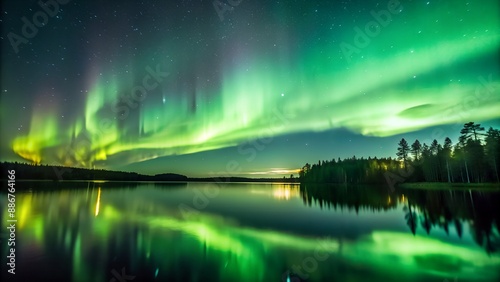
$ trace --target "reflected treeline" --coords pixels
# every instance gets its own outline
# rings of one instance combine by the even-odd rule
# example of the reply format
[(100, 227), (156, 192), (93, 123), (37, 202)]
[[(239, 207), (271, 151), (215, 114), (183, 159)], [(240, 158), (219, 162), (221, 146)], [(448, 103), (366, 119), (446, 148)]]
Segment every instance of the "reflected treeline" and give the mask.
[[(147, 187), (134, 190), (103, 189), (104, 182), (94, 182), (96, 189), (64, 189), (60, 191), (34, 191), (30, 193), (19, 193), (17, 197), (18, 211), (17, 239), (21, 242), (15, 251), (19, 269), (29, 270), (16, 273), (15, 281), (34, 281), (42, 277), (51, 277), (53, 281), (107, 281), (118, 280), (113, 271), (119, 274), (134, 276), (134, 281), (282, 281), (282, 274), (299, 264), (308, 276), (308, 281), (365, 281), (367, 276), (373, 281), (438, 281), (453, 274), (470, 282), (477, 276), (493, 282), (498, 276), (496, 272), (500, 259), (497, 255), (489, 257), (480, 250), (462, 247), (409, 233), (378, 230), (352, 240), (341, 240), (337, 237), (316, 237), (293, 232), (248, 226), (231, 217), (206, 210), (183, 212), (178, 205), (179, 199), (190, 199), (194, 196), (188, 189), (173, 191), (159, 190), (164, 187), (182, 187), (182, 185), (143, 183)], [(273, 185), (273, 195), (280, 198), (292, 197), (300, 188), (307, 202), (330, 207), (337, 205), (362, 209), (380, 206), (395, 209), (398, 203), (406, 203), (406, 196), (393, 194), (389, 199), (385, 187), (326, 187), (333, 193), (323, 193), (324, 186)], [(303, 211), (299, 209), (283, 215), (295, 224), (303, 224), (303, 220), (293, 218)], [(412, 194), (411, 215), (419, 216), (420, 207)], [(326, 259), (309, 268), (306, 259), (323, 257), (329, 254)], [(269, 217), (271, 227), (285, 217)], [(392, 201), (384, 206), (383, 198)], [(197, 184), (193, 187), (203, 189), (203, 185)], [(211, 205), (217, 206), (217, 201), (211, 201)], [(0, 250), (5, 252), (6, 244)]]
[(447, 235), (454, 231), (461, 239), (466, 229), (464, 225), (468, 225), (471, 234), (477, 244), (484, 248), (487, 253), (500, 252), (500, 192), (485, 192), (466, 190), (419, 190), (415, 189), (399, 190), (395, 193), (390, 193), (384, 186), (357, 186), (300, 184), (300, 192), (304, 204), (310, 206), (314, 205), (322, 208), (336, 210), (341, 209), (354, 210), (383, 211), (398, 208), (402, 208), (404, 212), (404, 219), (410, 230), (414, 234), (420, 229), (428, 234), (434, 229), (442, 229)]
[(448, 235), (453, 227), (458, 236), (462, 237), (464, 230), (464, 223), (468, 223), (471, 234), (477, 244), (481, 246), (489, 253), (500, 252), (500, 246), (500, 201), (500, 193), (492, 192), (455, 191), (405, 190), (403, 194), (407, 197), (404, 203), (405, 216), (410, 229), (414, 235), (418, 228), (422, 228), (428, 235), (432, 229), (438, 228), (444, 230)]
[(387, 188), (379, 186), (357, 186), (337, 185), (301, 184), (300, 186), (301, 196), (304, 203), (309, 206), (313, 205), (317, 205), (321, 208), (332, 209), (334, 210), (341, 209), (355, 210), (357, 212), (360, 210), (380, 211), (392, 209), (396, 208), (397, 204), (397, 196), (388, 192)]

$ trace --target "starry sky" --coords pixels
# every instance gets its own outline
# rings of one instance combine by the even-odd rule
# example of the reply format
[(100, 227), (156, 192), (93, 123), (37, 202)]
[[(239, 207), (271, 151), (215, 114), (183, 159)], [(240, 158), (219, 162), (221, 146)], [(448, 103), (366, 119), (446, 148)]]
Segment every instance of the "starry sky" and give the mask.
[(448, 136), (456, 143), (462, 123), (474, 121), (486, 126), (500, 127), (500, 4), (495, 0), (288, 1), (238, 0), (204, 1), (107, 1), (49, 0), (45, 6), (36, 1), (2, 1), (1, 23), (2, 28), (0, 156), (2, 160), (135, 171), (147, 174), (171, 172), (194, 176), (234, 175), (256, 177), (280, 177), (294, 173), (307, 162), (341, 157), (394, 157), (398, 140), (402, 138), (430, 143), (434, 138), (441, 142)]

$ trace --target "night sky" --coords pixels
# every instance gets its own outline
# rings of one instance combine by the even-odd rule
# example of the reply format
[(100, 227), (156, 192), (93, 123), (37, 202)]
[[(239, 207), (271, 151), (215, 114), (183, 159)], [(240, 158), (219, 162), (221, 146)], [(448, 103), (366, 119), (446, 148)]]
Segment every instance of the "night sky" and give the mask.
[(256, 177), (280, 177), (294, 173), (307, 162), (314, 163), (321, 159), (356, 157), (394, 157), (398, 141), (404, 136), (411, 144), (416, 138), (429, 144), (435, 138), (441, 143), (447, 136), (456, 142), (463, 123), (473, 121), (500, 129), (500, 5), (497, 0), (305, 1), (222, 0), (218, 1), (114, 1), (50, 0), (45, 7), (36, 1), (2, 0), (1, 115), (1, 134), (0, 155), (2, 160), (135, 171), (147, 174), (174, 172), (190, 176), (237, 175)]

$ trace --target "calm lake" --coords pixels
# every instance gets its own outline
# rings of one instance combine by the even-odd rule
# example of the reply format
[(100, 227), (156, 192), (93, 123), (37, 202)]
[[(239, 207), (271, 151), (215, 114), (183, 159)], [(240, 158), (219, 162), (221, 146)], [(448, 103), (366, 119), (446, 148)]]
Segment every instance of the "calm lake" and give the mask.
[[(7, 274), (5, 263), (8, 254), (5, 227), (2, 233), (2, 281), (215, 281), (336, 281), (500, 281), (500, 192), (491, 192), (407, 190), (399, 189), (391, 191), (386, 187), (319, 186), (291, 184), (235, 183), (193, 183), (17, 182), (16, 187), (16, 275)], [(7, 208), (2, 208), (3, 225), (6, 226)], [(3, 188), (2, 206), (7, 207), (7, 197)]]

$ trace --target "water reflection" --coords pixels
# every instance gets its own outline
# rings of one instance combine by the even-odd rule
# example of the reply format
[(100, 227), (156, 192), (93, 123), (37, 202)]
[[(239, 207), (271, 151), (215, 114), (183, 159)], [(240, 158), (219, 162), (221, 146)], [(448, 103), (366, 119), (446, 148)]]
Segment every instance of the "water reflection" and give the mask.
[(458, 237), (462, 238), (465, 223), (470, 231), (474, 241), (488, 253), (500, 252), (500, 196), (499, 192), (489, 192), (466, 190), (434, 190), (400, 189), (391, 194), (385, 187), (365, 186), (357, 186), (353, 187), (343, 186), (301, 185), (300, 189), (302, 198), (305, 205), (311, 206), (311, 203), (316, 203), (321, 209), (325, 206), (329, 209), (351, 209), (357, 212), (361, 209), (367, 209), (373, 211), (377, 211), (402, 208), (405, 221), (412, 234), (416, 234), (420, 227), (429, 235), (433, 229), (440, 229), (449, 236), (451, 228)]
[(101, 188), (99, 186), (98, 190), (97, 201), (96, 203), (95, 214), (96, 217), (99, 214), (100, 202)]
[(398, 201), (398, 195), (387, 192), (387, 188), (375, 186), (349, 186), (343, 185), (333, 186), (304, 184), (300, 186), (301, 194), (304, 204), (310, 206), (314, 204), (321, 208), (332, 209), (334, 210), (341, 209), (355, 210), (357, 214), (360, 210), (377, 211), (383, 211), (396, 208)]
[[(42, 277), (51, 277), (53, 281), (111, 281), (114, 270), (136, 276), (136, 281), (283, 281), (283, 274), (290, 270), (303, 272), (310, 281), (366, 281), (367, 276), (372, 281), (443, 281), (457, 276), (466, 281), (495, 281), (498, 277), (499, 256), (491, 250), (489, 257), (485, 251), (462, 242), (456, 243), (432, 236), (432, 229), (454, 224), (456, 218), (462, 225), (487, 226), (483, 221), (488, 221), (492, 230), (483, 234), (483, 245), (494, 245), (493, 223), (487, 219), (478, 219), (484, 215), (480, 209), (496, 208), (485, 203), (498, 203), (498, 195), (479, 198), (475, 194), (471, 197), (473, 205), (471, 217), (459, 207), (450, 208), (453, 202), (444, 195), (435, 200), (436, 195), (412, 191), (391, 195), (377, 187), (301, 187), (294, 185), (228, 185), (221, 188), (220, 195), (211, 199), (206, 208), (184, 211), (179, 209), (179, 203), (191, 203), (193, 196), (192, 189), (203, 190), (216, 184), (142, 184), (123, 189), (108, 188), (108, 183), (87, 183), (79, 189), (44, 190), (18, 194), (19, 216), (18, 240), (19, 270), (18, 281), (38, 280)], [(404, 219), (408, 212), (415, 220), (415, 234), (395, 227), (382, 227), (381, 223)], [(348, 227), (358, 230), (357, 236), (346, 238), (330, 230)], [(304, 263), (308, 257), (313, 257), (318, 248), (327, 255), (328, 259), (311, 264)], [(277, 228), (282, 221), (289, 221), (298, 226), (293, 232)], [(242, 220), (247, 217), (256, 222), (261, 219), (259, 211), (267, 213), (265, 226)], [(312, 236), (306, 231), (326, 227), (333, 224), (333, 228)], [(431, 234), (417, 232), (424, 221)], [(369, 222), (363, 223), (355, 218), (369, 215)], [(254, 209), (239, 215), (236, 209), (246, 210), (248, 206)], [(363, 224), (373, 226), (369, 231), (361, 232)], [(335, 227), (342, 219), (350, 225)], [(425, 206), (432, 202), (437, 206)]]
[(300, 197), (300, 190), (298, 185), (284, 184), (280, 184), (278, 185), (273, 185), (273, 197), (279, 200), (289, 200), (292, 198), (296, 198)]
[(487, 253), (500, 252), (500, 193), (465, 190), (461, 191), (440, 191), (410, 190), (406, 192), (408, 196), (407, 211), (414, 219), (410, 227), (413, 233), (419, 226), (428, 234), (434, 229), (442, 229), (446, 234), (450, 234), (450, 229), (454, 229), (457, 235), (462, 238), (464, 228), (463, 225), (467, 224), (474, 241), (480, 246), (484, 248)]

